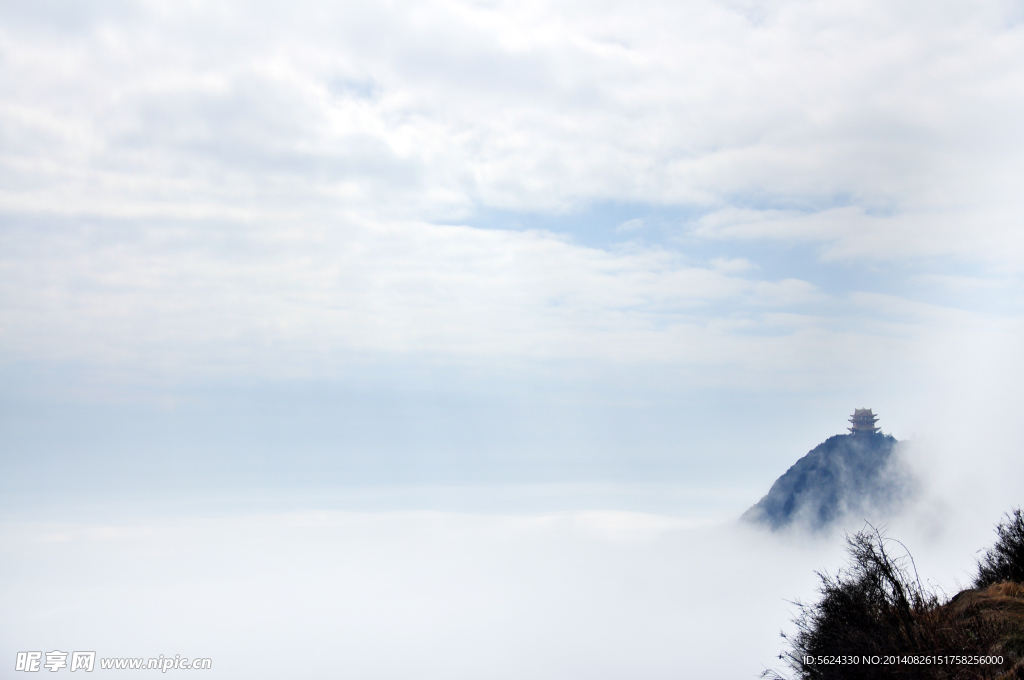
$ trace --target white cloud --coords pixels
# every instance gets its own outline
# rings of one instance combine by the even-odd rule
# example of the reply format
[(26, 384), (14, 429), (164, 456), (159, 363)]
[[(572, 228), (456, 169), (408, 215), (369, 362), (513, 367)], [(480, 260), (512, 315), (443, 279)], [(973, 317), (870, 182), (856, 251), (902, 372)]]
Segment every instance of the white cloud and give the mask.
[(1022, 171), (1016, 123), (1023, 112), (1020, 27), (1006, 2), (966, 9), (947, 4), (924, 13), (899, 4), (776, 3), (758, 10), (704, 0), (682, 4), (471, 3), (248, 5), (88, 5), (76, 23), (19, 3), (4, 10), (21, 18), (2, 34), (5, 144), (3, 206), (13, 211), (148, 215), (358, 210), (366, 214), (449, 220), (482, 205), (520, 210), (552, 210), (607, 200), (693, 205), (725, 217), (746, 206), (756, 231), (731, 229), (733, 235), (805, 238), (830, 243), (832, 257), (950, 254), (997, 260), (1020, 257), (1016, 180)]
[(641, 230), (644, 226), (645, 220), (642, 218), (634, 218), (621, 223), (616, 228), (616, 232), (631, 232)]
[[(1021, 26), (1010, 3), (920, 8), (898, 3), (781, 2), (752, 6), (703, 0), (680, 3), (472, 3), (440, 1), (425, 3), (82, 3), (71, 16), (40, 3), (5, 3), (0, 10), (0, 213), (0, 347), (6, 363), (79, 365), (197, 379), (237, 376), (335, 379), (355, 363), (393, 360), (483, 363), (516, 373), (526, 364), (588, 362), (594, 372), (618, 365), (670, 367), (692, 385), (803, 386), (911, 381), (950, 347), (986, 346), (1010, 332), (963, 295), (951, 302), (936, 277), (966, 275), (952, 263), (970, 261), (977, 279), (1011, 281), (1020, 267), (1022, 56)], [(467, 227), (486, 210), (564, 215), (583, 205), (631, 205), (607, 229), (629, 217), (644, 221), (631, 244), (601, 244), (540, 230), (500, 231)], [(932, 310), (919, 314), (918, 299), (872, 270), (829, 270), (834, 264), (906, 270)], [(773, 241), (819, 259), (817, 273), (759, 246)], [(865, 291), (904, 301), (861, 305)]]
[(0, 339), (9, 358), (149, 366), (187, 373), (250, 370), (317, 375), (361, 353), (478, 358), (588, 358), (647, 363), (707, 360), (707, 324), (724, 304), (747, 316), (763, 309), (799, 307), (822, 298), (809, 283), (795, 280), (752, 281), (728, 274), (731, 268), (686, 266), (668, 251), (635, 249), (617, 253), (583, 247), (542, 232), (493, 231), (418, 223), (367, 223), (343, 218), (331, 227), (248, 223), (248, 234), (237, 235), (238, 224), (139, 229), (112, 223), (62, 227), (44, 237), (25, 229), (7, 234), (1, 294), (9, 311)]
[[(210, 678), (272, 678), (284, 672), (325, 678), (340, 671), (350, 678), (512, 678), (677, 677), (681, 673), (755, 675), (779, 652), (778, 629), (787, 623), (785, 599), (811, 590), (814, 565), (836, 559), (834, 546), (773, 546), (767, 538), (716, 523), (699, 525), (678, 518), (630, 513), (570, 513), (535, 516), (456, 515), (440, 513), (367, 513), (309, 512), (190, 520), (159, 520), (135, 527), (76, 524), (6, 523), (0, 536), (4, 549), (20, 557), (4, 566), (4, 582), (19, 584), (1, 595), (6, 610), (22, 614), (3, 623), (4, 654), (26, 644), (54, 648), (90, 644), (101, 657), (174, 655), (213, 657)], [(56, 544), (46, 538), (55, 530), (71, 538)], [(750, 560), (758, 562), (759, 580), (750, 579)], [(734, 647), (737, 634), (746, 640), (741, 650)]]
[[(862, 528), (859, 517), (825, 536), (774, 534), (739, 525), (733, 519), (596, 511), (506, 515), (429, 512), (282, 511), (212, 516), (163, 516), (149, 508), (116, 521), (83, 518), (45, 521), (7, 520), (0, 524), (0, 543), (5, 555), (0, 603), (11, 614), (0, 621), (0, 652), (8, 656), (25, 649), (95, 648), (99, 657), (174, 655), (213, 658), (210, 678), (276, 678), (286, 674), (329, 678), (341, 669), (350, 678), (633, 678), (752, 676), (773, 665), (784, 644), (777, 631), (790, 627), (793, 600), (815, 601), (818, 569), (833, 572), (844, 564), (841, 533)], [(932, 473), (922, 501), (887, 523), (888, 533), (910, 549), (922, 581), (951, 595), (972, 577), (976, 550), (992, 543), (991, 526), (1013, 501), (1020, 464), (1013, 445), (1002, 439), (1013, 427), (988, 430), (997, 440), (979, 441), (945, 413), (939, 441), (918, 441), (912, 463)], [(956, 450), (966, 442), (984, 443), (986, 459), (1004, 465), (1004, 482), (979, 488), (978, 457)], [(979, 425), (978, 410), (964, 409), (964, 419)], [(728, 510), (735, 515), (746, 506), (738, 496)]]
[[(961, 518), (1005, 510), (1014, 494), (1021, 328), (1015, 282), (1022, 262), (1024, 27), (1016, 4), (778, 2), (278, 2), (10, 2), (0, 3), (0, 349), (3, 395), (28, 414), (3, 476), (10, 481), (79, 468), (116, 482), (157, 479), (161, 453), (140, 455), (160, 428), (123, 441), (61, 419), (66, 411), (23, 401), (49, 369), (62, 387), (93, 369), (100, 384), (151, 379), (197, 383), (346, 382), (361, 367), (484, 367), (467, 400), (506, 389), (494, 373), (530, 381), (497, 417), (514, 451), (494, 464), (495, 474), (604, 476), (635, 464), (637, 476), (704, 479), (713, 465), (730, 475), (802, 453), (782, 449), (830, 417), (833, 404), (872, 405), (892, 427), (938, 434), (913, 449), (934, 475), (927, 502), (949, 514), (920, 512), (903, 525), (924, 536), (981, 537), (954, 552), (968, 561), (988, 535)], [(674, 518), (623, 512), (580, 512), (542, 517), (329, 513), (151, 522), (6, 523), (3, 610), (32, 614), (5, 618), (4, 644), (62, 649), (92, 635), (112, 654), (209, 653), (227, 677), (275, 677), (298, 658), (309, 677), (340, 672), (322, 649), (343, 650), (358, 677), (631, 677), (708, 677), (755, 673), (776, 654), (786, 599), (813, 589), (813, 569), (836, 564), (833, 548), (772, 542)], [(467, 406), (438, 406), (441, 434), (414, 421), (385, 385), (380, 398), (322, 437), (333, 458), (374, 457), (374, 475), (409, 460), (444, 476), (462, 465), (458, 428), (479, 414)], [(243, 459), (275, 476), (308, 479), (287, 455), (310, 455), (294, 421), (268, 428), (271, 453), (235, 450), (240, 433), (277, 409), (273, 403), (219, 427), (187, 419), (165, 450), (210, 437), (221, 468)], [(629, 243), (603, 243), (541, 229), (491, 230), (470, 226), (487, 211), (558, 216), (601, 205), (629, 206), (606, 226)], [(386, 443), (366, 449), (345, 424), (372, 411), (371, 436)], [(68, 401), (93, 406), (103, 390), (72, 388)], [(496, 435), (488, 431), (463, 446), (485, 458)], [(308, 417), (327, 421), (349, 407), (343, 400)], [(394, 452), (422, 434), (423, 453)], [(87, 435), (41, 439), (44, 428)], [(134, 468), (122, 471), (121, 450), (131, 449)], [(388, 440), (379, 431), (404, 429), (412, 434)], [(427, 383), (425, 404), (447, 375)]]

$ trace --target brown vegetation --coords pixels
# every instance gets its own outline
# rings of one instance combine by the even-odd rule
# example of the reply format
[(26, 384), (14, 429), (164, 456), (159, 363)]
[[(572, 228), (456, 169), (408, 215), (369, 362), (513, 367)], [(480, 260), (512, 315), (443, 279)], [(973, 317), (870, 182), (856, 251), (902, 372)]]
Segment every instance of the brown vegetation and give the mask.
[[(820, 600), (813, 604), (797, 603), (796, 634), (785, 637), (791, 649), (780, 656), (801, 680), (933, 679), (938, 680), (1024, 680), (1024, 584), (1017, 580), (991, 580), (1003, 574), (1018, 576), (1024, 564), (1016, 562), (1024, 555), (1024, 517), (1018, 509), (997, 526), (998, 541), (979, 564), (978, 587), (962, 591), (948, 601), (921, 585), (909, 553), (899, 544), (872, 527), (847, 538), (851, 563), (835, 576), (821, 574)], [(1001, 663), (961, 663), (961, 657), (1001, 657)], [(784, 678), (777, 671), (765, 671), (764, 678)], [(927, 660), (923, 663), (905, 663), (904, 657)], [(865, 658), (879, 658), (883, 663), (864, 663)], [(884, 663), (885, 659), (897, 659), (898, 663)], [(825, 663), (836, 658), (845, 662)]]

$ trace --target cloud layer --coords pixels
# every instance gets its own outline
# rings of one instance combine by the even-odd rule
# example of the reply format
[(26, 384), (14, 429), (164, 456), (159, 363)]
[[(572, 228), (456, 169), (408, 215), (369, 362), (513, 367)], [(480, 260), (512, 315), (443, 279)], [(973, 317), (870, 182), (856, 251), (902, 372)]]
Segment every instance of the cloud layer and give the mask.
[[(83, 2), (71, 15), (42, 3), (6, 3), (0, 41), (3, 245), (4, 352), (15, 360), (137, 365), (172, 371), (320, 374), (357, 353), (459, 357), (636, 359), (719, 367), (758, 352), (785, 376), (808, 344), (846, 344), (833, 317), (858, 318), (861, 298), (821, 294), (828, 278), (778, 273), (764, 256), (745, 269), (716, 266), (711, 260), (744, 262), (743, 245), (762, 241), (811, 246), (810, 259), (934, 263), (919, 271), (919, 286), (948, 301), (926, 276), (967, 275), (996, 286), (1020, 270), (1019, 202), (1022, 29), (1011, 3), (934, 6), (927, 14), (908, 4), (879, 3), (847, 9), (831, 3), (542, 4), (470, 3), (223, 4)], [(482, 210), (557, 215), (602, 202), (638, 206), (617, 247), (590, 247), (548, 230), (494, 232), (470, 226)], [(680, 210), (656, 236), (642, 218), (652, 209)], [(880, 342), (871, 330), (857, 334), (853, 346)], [(820, 360), (826, 365), (852, 350), (845, 348)]]

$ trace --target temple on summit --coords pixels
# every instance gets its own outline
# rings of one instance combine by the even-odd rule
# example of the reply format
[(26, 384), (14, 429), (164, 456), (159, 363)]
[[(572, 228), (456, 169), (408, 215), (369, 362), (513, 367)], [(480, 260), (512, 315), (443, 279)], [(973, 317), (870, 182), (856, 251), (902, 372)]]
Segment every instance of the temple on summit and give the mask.
[(891, 435), (883, 434), (876, 425), (877, 417), (870, 408), (857, 408), (850, 420), (849, 433), (833, 435), (807, 453), (775, 481), (765, 496), (742, 515), (743, 520), (778, 530), (796, 524), (803, 525), (813, 531), (824, 530), (840, 521), (862, 521), (865, 516), (883, 517), (896, 511), (913, 490), (914, 482), (897, 454), (899, 442)]
[(849, 421), (853, 425), (849, 429), (850, 433), (854, 435), (861, 434), (871, 434), (880, 432), (880, 428), (875, 426), (877, 419), (870, 408), (861, 409), (857, 408)]

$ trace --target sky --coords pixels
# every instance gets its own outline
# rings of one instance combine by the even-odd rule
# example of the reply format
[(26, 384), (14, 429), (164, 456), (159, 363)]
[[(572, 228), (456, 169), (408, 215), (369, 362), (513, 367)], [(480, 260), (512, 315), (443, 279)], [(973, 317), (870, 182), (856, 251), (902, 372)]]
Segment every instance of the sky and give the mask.
[[(337, 677), (323, 647), (350, 638), (351, 678), (634, 677), (639, 663), (653, 679), (699, 668), (708, 677), (752, 677), (773, 661), (789, 598), (813, 596), (814, 571), (842, 563), (841, 534), (811, 542), (748, 534), (734, 522), (802, 454), (845, 427), (854, 408), (873, 407), (923, 480), (915, 507), (893, 521), (947, 586), (963, 576), (1001, 514), (1018, 504), (1021, 335), (1024, 330), (1024, 11), (1018, 3), (774, 1), (596, 2), (200, 2), (7, 0), (0, 4), (0, 522), (4, 615), (1, 655), (94, 643), (104, 655), (213, 655), (216, 677), (279, 677), (297, 644), (305, 677)], [(123, 619), (109, 601), (166, 603)], [(755, 585), (738, 566), (772, 553)], [(727, 639), (743, 629), (749, 653), (731, 654)], [(283, 642), (264, 665), (245, 655)]]

